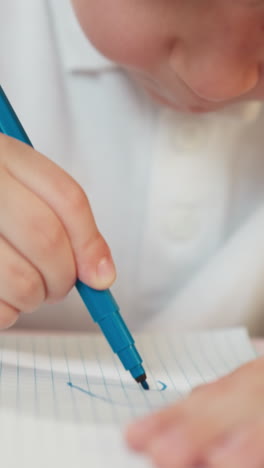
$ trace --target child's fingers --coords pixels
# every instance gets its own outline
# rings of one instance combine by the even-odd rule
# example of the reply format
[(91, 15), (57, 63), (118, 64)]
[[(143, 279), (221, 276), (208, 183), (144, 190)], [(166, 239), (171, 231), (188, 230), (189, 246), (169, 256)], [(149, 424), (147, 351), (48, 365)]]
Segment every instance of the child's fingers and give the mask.
[(238, 429), (222, 444), (213, 448), (206, 460), (206, 465), (209, 468), (263, 468), (264, 464), (264, 418), (263, 418)]
[[(0, 235), (0, 256), (1, 260), (0, 267), (0, 298), (6, 306), (7, 304), (16, 310), (27, 312), (31, 312), (32, 311), (45, 300), (45, 288), (44, 281), (39, 272), (4, 239)], [(8, 314), (11, 318), (15, 315), (13, 309), (11, 315), (9, 310)], [(5, 306), (5, 316), (7, 309)], [(4, 319), (0, 317), (0, 322)]]
[(127, 433), (128, 444), (133, 448), (144, 452), (151, 457), (156, 466), (171, 467), (177, 468), (183, 466), (187, 468), (191, 467), (206, 457), (211, 447), (221, 440), (236, 427), (258, 417), (259, 411), (264, 407), (264, 359), (259, 359), (242, 367), (238, 371), (211, 384), (202, 386), (183, 401), (131, 425)]
[[(177, 445), (177, 438), (183, 439), (180, 444), (183, 446), (187, 445), (182, 441), (188, 439), (191, 431), (196, 440), (201, 437), (205, 438), (208, 431), (211, 435), (211, 429), (208, 425), (215, 410), (214, 405), (215, 398), (211, 398), (214, 391), (212, 385), (204, 385), (196, 389), (184, 400), (171, 405), (144, 418), (131, 424), (128, 428), (126, 434), (126, 438), (130, 446), (137, 451), (152, 450), (151, 447), (156, 445), (161, 451), (163, 445), (167, 445), (166, 438), (169, 444), (173, 441)], [(207, 420), (202, 433), (198, 426), (201, 418)], [(209, 396), (211, 405), (210, 409), (210, 417), (209, 419), (207, 400)], [(161, 443), (157, 442), (161, 439)]]
[(53, 300), (61, 298), (68, 292), (73, 285), (76, 278), (76, 270), (71, 246), (67, 235), (63, 225), (51, 208), (23, 185), (15, 179), (4, 170), (0, 168), (0, 233), (22, 256), (26, 258), (41, 275), (44, 280), (46, 291), (46, 298)]
[[(46, 201), (61, 220), (69, 236), (76, 260), (78, 275), (81, 280), (98, 289), (109, 287), (115, 278), (115, 270), (109, 248), (97, 228), (87, 197), (77, 183), (66, 173), (52, 162), (28, 146), (7, 137), (3, 138), (0, 134), (0, 144), (5, 147), (5, 152), (2, 147), (2, 163), (14, 176), (42, 199)], [(6, 158), (5, 154), (10, 154)]]
[(0, 329), (4, 329), (12, 326), (17, 320), (20, 312), (0, 299)]

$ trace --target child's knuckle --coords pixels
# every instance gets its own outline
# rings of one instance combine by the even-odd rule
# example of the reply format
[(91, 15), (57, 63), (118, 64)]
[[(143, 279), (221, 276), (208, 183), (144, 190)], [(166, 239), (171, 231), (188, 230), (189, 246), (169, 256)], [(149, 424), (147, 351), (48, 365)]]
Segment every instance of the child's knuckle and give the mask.
[(38, 305), (43, 297), (43, 287), (40, 276), (37, 272), (30, 268), (24, 270), (23, 274), (19, 275), (15, 275), (14, 280), (14, 288), (15, 302), (20, 305), (21, 310), (26, 311)]
[(88, 202), (87, 197), (85, 193), (81, 187), (76, 183), (72, 183), (69, 187), (66, 194), (65, 195), (65, 199), (69, 213), (70, 214), (74, 216), (80, 214), (82, 214), (85, 209), (87, 208)]
[(55, 217), (51, 217), (51, 219), (44, 223), (41, 232), (38, 236), (38, 247), (41, 257), (46, 259), (52, 257), (57, 250), (61, 248), (65, 238), (65, 232), (62, 224)]

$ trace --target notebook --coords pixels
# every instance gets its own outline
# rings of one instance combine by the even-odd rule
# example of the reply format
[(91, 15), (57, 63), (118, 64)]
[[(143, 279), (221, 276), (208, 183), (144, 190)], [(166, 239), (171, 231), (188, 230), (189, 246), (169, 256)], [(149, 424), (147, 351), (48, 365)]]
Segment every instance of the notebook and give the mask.
[(9, 468), (76, 467), (87, 466), (98, 468), (106, 466), (142, 468), (149, 467), (148, 461), (129, 452), (123, 440), (122, 430), (129, 421), (181, 398), (197, 385), (214, 380), (257, 356), (245, 329), (235, 329), (182, 334), (140, 335), (136, 337), (137, 346), (144, 360), (150, 391), (144, 391), (122, 367), (117, 357), (113, 354), (102, 335), (42, 335), (0, 334), (0, 401), (1, 415), (0, 424), (1, 458), (2, 465)]

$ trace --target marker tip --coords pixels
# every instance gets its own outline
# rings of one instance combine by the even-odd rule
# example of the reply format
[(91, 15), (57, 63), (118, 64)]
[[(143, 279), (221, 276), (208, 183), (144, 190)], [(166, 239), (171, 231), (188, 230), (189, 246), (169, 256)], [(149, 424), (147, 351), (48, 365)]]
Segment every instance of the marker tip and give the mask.
[(141, 382), (140, 382), (142, 387), (143, 387), (144, 390), (149, 390), (149, 386), (146, 380), (145, 380)]

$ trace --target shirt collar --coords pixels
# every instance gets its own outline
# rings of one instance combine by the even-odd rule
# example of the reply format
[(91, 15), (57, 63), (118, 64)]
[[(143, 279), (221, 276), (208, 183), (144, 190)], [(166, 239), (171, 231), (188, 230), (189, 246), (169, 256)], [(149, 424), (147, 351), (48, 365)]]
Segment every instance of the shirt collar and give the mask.
[(49, 2), (50, 6), (50, 11), (55, 28), (55, 32), (58, 43), (59, 52), (64, 66), (67, 71), (78, 72), (98, 73), (113, 70), (119, 66), (106, 58), (96, 50), (86, 37), (80, 26), (73, 10), (70, 0), (54, 1), (52, 0)]

